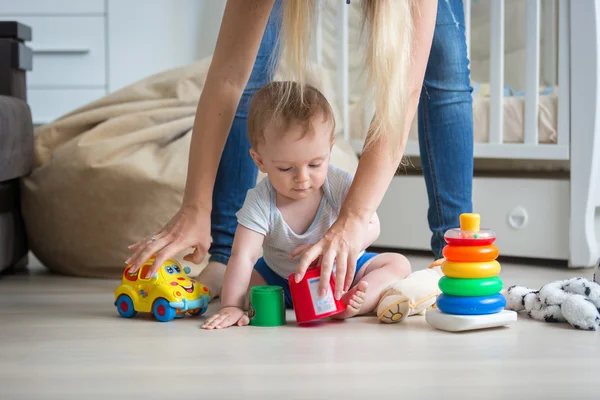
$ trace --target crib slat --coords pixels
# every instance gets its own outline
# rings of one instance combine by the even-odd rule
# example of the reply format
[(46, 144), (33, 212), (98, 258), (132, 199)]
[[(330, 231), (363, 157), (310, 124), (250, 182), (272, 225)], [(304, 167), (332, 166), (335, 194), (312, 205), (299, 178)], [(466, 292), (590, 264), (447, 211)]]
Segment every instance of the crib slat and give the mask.
[(557, 81), (557, 51), (558, 47), (557, 38), (557, 4), (556, 0), (541, 0), (542, 11), (543, 41), (544, 64), (543, 80), (545, 84), (551, 85), (555, 85)]
[(560, 146), (570, 146), (570, 77), (570, 67), (569, 63), (571, 58), (570, 53), (570, 30), (569, 23), (570, 19), (569, 4), (569, 0), (559, 0), (558, 46), (558, 121), (557, 119), (558, 133), (557, 144)]
[(338, 98), (340, 102), (340, 107), (342, 115), (342, 121), (344, 136), (346, 140), (350, 140), (349, 129), (349, 84), (348, 80), (349, 72), (348, 49), (348, 34), (349, 30), (348, 23), (348, 5), (343, 1), (338, 1), (337, 4), (337, 61), (337, 84)]
[(524, 142), (530, 145), (538, 144), (538, 130), (539, 98), (540, 66), (540, 0), (527, 0), (526, 7), (526, 48), (527, 52), (526, 65), (525, 115), (524, 129), (525, 133)]
[(489, 143), (494, 144), (499, 144), (503, 142), (503, 126), (504, 78), (504, 0), (492, 0), (490, 20), (491, 21), (490, 44), (490, 89), (491, 93), (490, 102), (490, 132)]
[(471, 37), (471, 0), (464, 0), (464, 13), (465, 27), (465, 31), (467, 50), (467, 58), (470, 59)]
[(322, 25), (323, 17), (323, 7), (322, 0), (316, 0), (316, 16), (315, 39), (315, 57), (317, 65), (320, 68), (322, 65), (323, 41), (323, 29)]

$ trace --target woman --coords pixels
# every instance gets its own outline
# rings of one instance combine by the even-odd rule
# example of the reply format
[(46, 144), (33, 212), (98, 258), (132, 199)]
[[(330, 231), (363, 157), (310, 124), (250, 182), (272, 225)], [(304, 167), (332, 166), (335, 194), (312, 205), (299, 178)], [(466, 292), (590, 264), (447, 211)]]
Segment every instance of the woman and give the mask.
[[(471, 211), (473, 132), (471, 93), (461, 0), (378, 0), (363, 2), (362, 7), (368, 41), (366, 62), (370, 87), (374, 89), (375, 114), (353, 183), (337, 221), (321, 241), (290, 256), (300, 256), (298, 270), (301, 276), (312, 262), (322, 255), (322, 279), (328, 279), (335, 262), (337, 284), (347, 289), (351, 283), (363, 234), (370, 218), (379, 205), (401, 160), (409, 130), (418, 107), (420, 152), (429, 200), (428, 222), (433, 233), (431, 243), (435, 257), (440, 258), (443, 244), (443, 234), (448, 228), (458, 226), (459, 213)], [(255, 186), (257, 170), (250, 156), (246, 130), (248, 103), (254, 92), (272, 79), (273, 63), (281, 55), (296, 72), (294, 79), (303, 83), (308, 41), (309, 21), (314, 9), (314, 0), (228, 0), (213, 58), (199, 103), (193, 131), (187, 180), (182, 207), (164, 228), (130, 247), (135, 252), (126, 262), (134, 264), (133, 272), (153, 254), (157, 254), (151, 274), (167, 259), (184, 250), (194, 248), (194, 252), (183, 259), (199, 264), (207, 252), (211, 254), (210, 263), (197, 278), (210, 289), (213, 298), (219, 295), (237, 224), (236, 213), (242, 206), (247, 190)]]

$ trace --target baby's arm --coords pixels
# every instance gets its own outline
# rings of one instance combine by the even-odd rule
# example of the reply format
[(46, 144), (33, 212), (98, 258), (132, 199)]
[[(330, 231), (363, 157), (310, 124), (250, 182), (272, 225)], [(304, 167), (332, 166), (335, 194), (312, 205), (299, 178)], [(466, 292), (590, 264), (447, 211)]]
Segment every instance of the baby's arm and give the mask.
[(221, 308), (219, 312), (207, 320), (203, 327), (206, 329), (219, 329), (228, 327), (235, 324), (240, 326), (249, 324), (249, 320), (243, 310), (253, 268), (260, 256), (262, 246), (265, 236), (239, 224), (234, 237), (234, 242), (232, 248), (232, 253), (225, 272), (221, 296)]

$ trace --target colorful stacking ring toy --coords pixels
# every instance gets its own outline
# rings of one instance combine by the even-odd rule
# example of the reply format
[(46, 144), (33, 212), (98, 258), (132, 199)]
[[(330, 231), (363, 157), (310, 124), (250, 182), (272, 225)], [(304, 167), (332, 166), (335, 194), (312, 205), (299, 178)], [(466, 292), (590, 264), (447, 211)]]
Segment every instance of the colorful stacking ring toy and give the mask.
[(496, 294), (502, 290), (503, 284), (500, 278), (496, 277), (475, 279), (458, 279), (445, 276), (439, 280), (439, 288), (444, 294), (456, 296), (464, 296), (471, 297), (488, 296)]
[(456, 245), (450, 246), (445, 246), (443, 249), (443, 255), (448, 261), (461, 262), (487, 262), (495, 260), (499, 256), (499, 251), (497, 247), (491, 244), (486, 246), (460, 246)]
[(496, 276), (500, 273), (501, 267), (499, 263), (496, 260), (488, 262), (458, 262), (446, 261), (442, 264), (441, 268), (444, 275), (454, 278), (463, 278), (467, 279), (474, 278), (488, 278)]
[(496, 235), (492, 230), (480, 229), (480, 215), (473, 213), (460, 214), (460, 227), (446, 231), (444, 238), (447, 243), (442, 252), (445, 259), (441, 266), (444, 276), (437, 282), (441, 293), (437, 298), (436, 304), (437, 308), (427, 311), (426, 318), (428, 323), (438, 329), (454, 332), (503, 326), (517, 321), (516, 311), (506, 310), (506, 299), (501, 293), (503, 282), (497, 275), (501, 272), (500, 263), (496, 260), (499, 255), (499, 249), (493, 244), (496, 239)]
[(477, 315), (492, 314), (501, 312), (506, 305), (506, 300), (503, 295), (499, 293), (491, 296), (473, 297), (454, 296), (445, 294), (438, 295), (437, 306), (443, 313), (462, 315)]
[(442, 313), (461, 315), (493, 314), (502, 311), (506, 304), (505, 298), (499, 293), (502, 289), (503, 283), (497, 276), (502, 268), (496, 259), (500, 252), (494, 244), (497, 235), (491, 230), (480, 229), (480, 218), (478, 214), (461, 214), (460, 219), (460, 228), (448, 230), (444, 235), (448, 245), (443, 248), (443, 254), (446, 259), (440, 268), (445, 276), (441, 278), (438, 285), (442, 293), (437, 300), (437, 306)]

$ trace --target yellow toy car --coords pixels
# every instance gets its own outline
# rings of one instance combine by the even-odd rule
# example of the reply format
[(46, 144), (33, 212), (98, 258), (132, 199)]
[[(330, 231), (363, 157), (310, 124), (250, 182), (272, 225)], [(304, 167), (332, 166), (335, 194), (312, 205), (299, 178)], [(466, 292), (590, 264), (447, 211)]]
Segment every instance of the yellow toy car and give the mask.
[(130, 264), (126, 267), (123, 273), (121, 285), (115, 291), (115, 305), (120, 315), (126, 318), (132, 318), (139, 312), (152, 313), (159, 322), (168, 322), (177, 317), (184, 317), (186, 312), (193, 316), (205, 314), (210, 299), (208, 289), (203, 285), (187, 276), (190, 271), (189, 267), (182, 268), (176, 260), (168, 259), (150, 279), (145, 277), (155, 258), (155, 255), (134, 274), (129, 273)]

